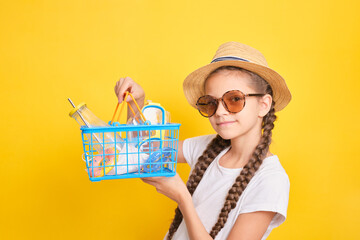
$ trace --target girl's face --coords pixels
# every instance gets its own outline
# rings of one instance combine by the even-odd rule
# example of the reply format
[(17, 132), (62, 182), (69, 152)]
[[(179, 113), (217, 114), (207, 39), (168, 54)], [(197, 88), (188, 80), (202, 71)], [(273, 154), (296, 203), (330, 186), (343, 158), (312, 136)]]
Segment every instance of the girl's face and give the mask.
[[(226, 110), (221, 101), (219, 101), (218, 107), (214, 115), (209, 118), (211, 124), (215, 131), (224, 139), (233, 139), (244, 136), (254, 136), (261, 135), (261, 130), (262, 118), (267, 112), (263, 111), (265, 106), (262, 100), (264, 98), (256, 97), (246, 97), (245, 101), (246, 103), (244, 108), (239, 113), (230, 113)], [(206, 94), (218, 99), (222, 97), (225, 92), (232, 90), (239, 90), (245, 94), (254, 93), (259, 93), (249, 86), (250, 78), (246, 73), (238, 71), (223, 70), (214, 74), (209, 78), (207, 80), (205, 84), (205, 90)]]

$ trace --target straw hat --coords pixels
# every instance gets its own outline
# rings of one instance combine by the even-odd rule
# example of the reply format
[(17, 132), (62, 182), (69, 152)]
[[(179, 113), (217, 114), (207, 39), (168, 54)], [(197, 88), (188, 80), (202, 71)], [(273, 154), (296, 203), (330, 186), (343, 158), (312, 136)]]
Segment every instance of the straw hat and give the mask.
[(222, 66), (236, 66), (248, 70), (257, 74), (269, 83), (273, 91), (273, 99), (275, 102), (275, 111), (280, 111), (291, 101), (291, 94), (283, 78), (276, 72), (268, 67), (268, 65), (263, 55), (257, 50), (244, 44), (236, 42), (228, 42), (221, 45), (218, 49), (211, 63), (198, 69), (187, 76), (183, 83), (183, 87), (186, 98), (190, 104), (192, 106), (196, 108), (196, 103), (199, 97), (205, 95), (204, 86), (205, 78), (214, 70)]

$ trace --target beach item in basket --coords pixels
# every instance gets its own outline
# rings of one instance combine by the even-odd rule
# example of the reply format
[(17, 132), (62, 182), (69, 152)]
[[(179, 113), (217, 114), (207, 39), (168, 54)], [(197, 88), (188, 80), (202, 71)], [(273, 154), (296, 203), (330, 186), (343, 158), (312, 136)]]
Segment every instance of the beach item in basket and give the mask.
[[(139, 147), (143, 141), (145, 139), (149, 138), (149, 131), (144, 130), (142, 131), (131, 131), (127, 132), (126, 138), (128, 143), (132, 144), (136, 147)], [(130, 126), (138, 126), (145, 125), (145, 122), (140, 118), (140, 114), (139, 113), (135, 116), (137, 117), (130, 117), (127, 122), (127, 125)]]
[[(77, 123), (81, 126), (85, 126), (89, 128), (98, 127), (111, 127), (99, 118), (89, 109), (85, 103), (81, 103), (76, 107), (70, 99), (68, 99), (74, 108), (70, 111), (69, 116), (76, 120)], [(108, 133), (104, 132), (103, 133), (95, 133), (86, 135), (87, 141), (92, 141), (92, 145), (97, 154), (102, 154), (105, 149), (113, 147), (113, 143), (114, 143), (116, 139), (116, 150), (121, 151), (124, 145), (125, 141), (117, 134)]]
[[(154, 125), (165, 124), (170, 122), (170, 113), (163, 108), (159, 103), (152, 102), (151, 100), (148, 100), (146, 104), (142, 109), (142, 113), (146, 120), (146, 122), (143, 122), (140, 117), (140, 112), (136, 115), (128, 120), (127, 125)], [(137, 131), (129, 132), (127, 137), (129, 142), (135, 143), (137, 147), (141, 147), (141, 151), (149, 152), (150, 153), (159, 150), (161, 140), (164, 140), (165, 132), (158, 130), (153, 130), (149, 131)]]
[[(144, 115), (147, 121), (148, 121), (152, 124), (150, 125), (159, 124), (165, 124), (170, 122), (170, 113), (163, 108), (159, 103), (152, 102), (151, 100), (148, 100), (146, 105), (143, 107), (142, 112)], [(150, 134), (152, 138), (159, 138), (163, 139), (164, 137), (165, 136), (161, 136), (161, 132), (158, 130), (154, 130), (156, 131), (151, 131)]]
[(150, 173), (156, 172), (162, 169), (167, 169), (167, 162), (171, 162), (172, 158), (172, 154), (175, 150), (169, 147), (166, 147), (152, 153), (148, 159), (142, 164), (141, 171), (144, 172)]
[(90, 177), (100, 177), (114, 175), (118, 175), (136, 172), (138, 172), (139, 168), (149, 157), (149, 155), (144, 153), (139, 153), (137, 148), (129, 144), (128, 146), (123, 148), (121, 152), (115, 154), (114, 148), (109, 148), (105, 150), (105, 154), (93, 156), (92, 160), (88, 162), (89, 167), (88, 168), (88, 172), (90, 175)]
[(139, 152), (137, 148), (130, 144), (129, 144), (127, 148), (123, 148), (123, 151), (118, 154), (118, 158), (117, 159), (116, 164), (107, 175), (118, 175), (130, 173), (139, 172), (139, 166), (141, 166), (149, 157), (149, 155), (144, 153)]
[[(163, 108), (160, 103), (156, 103), (151, 101), (152, 100), (147, 100), (147, 102), (140, 112), (137, 113), (134, 117), (130, 117), (127, 122), (127, 124), (134, 125), (138, 125), (150, 123), (151, 125), (158, 124), (165, 124), (170, 122), (170, 113)], [(142, 121), (141, 114), (145, 117), (146, 121), (147, 122)], [(165, 114), (165, 118), (163, 118), (163, 111)]]
[[(92, 157), (94, 158), (88, 162), (89, 166), (88, 171), (91, 177), (100, 177), (104, 176), (104, 166), (105, 168), (105, 175), (106, 175), (114, 168), (115, 160), (115, 152), (114, 148), (110, 148), (106, 149), (104, 154), (100, 154)], [(104, 160), (105, 157), (105, 162)]]
[(147, 121), (149, 121), (152, 125), (157, 124), (165, 124), (170, 122), (170, 113), (164, 109), (165, 117), (163, 121), (163, 111), (160, 109), (163, 108), (160, 103), (153, 102), (150, 100), (149, 99), (143, 108), (142, 107), (142, 112), (144, 115)]

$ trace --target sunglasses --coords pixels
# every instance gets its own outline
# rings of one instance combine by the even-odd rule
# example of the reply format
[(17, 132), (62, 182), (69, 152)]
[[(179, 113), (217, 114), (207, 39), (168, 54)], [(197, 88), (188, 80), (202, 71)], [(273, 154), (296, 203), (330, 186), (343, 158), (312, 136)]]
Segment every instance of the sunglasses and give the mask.
[(245, 98), (247, 97), (256, 96), (258, 97), (266, 95), (264, 94), (245, 94), (242, 92), (238, 90), (231, 90), (225, 93), (224, 93), (222, 97), (218, 99), (215, 98), (209, 95), (207, 95), (200, 97), (197, 101), (196, 105), (201, 115), (208, 118), (214, 115), (217, 110), (219, 103), (220, 99), (225, 109), (230, 113), (237, 113), (241, 111), (245, 106)]

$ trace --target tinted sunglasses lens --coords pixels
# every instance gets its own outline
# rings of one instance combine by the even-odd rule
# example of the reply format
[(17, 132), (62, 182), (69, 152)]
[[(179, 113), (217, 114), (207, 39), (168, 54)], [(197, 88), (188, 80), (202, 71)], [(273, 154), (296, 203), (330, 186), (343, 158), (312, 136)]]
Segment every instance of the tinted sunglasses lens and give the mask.
[(240, 112), (243, 108), (245, 103), (245, 97), (243, 93), (239, 91), (231, 91), (224, 94), (223, 99), (229, 112), (234, 113)]
[(210, 96), (203, 96), (198, 99), (197, 104), (196, 104), (198, 109), (203, 116), (208, 117), (214, 114), (216, 110), (217, 106), (217, 101), (213, 98)]

